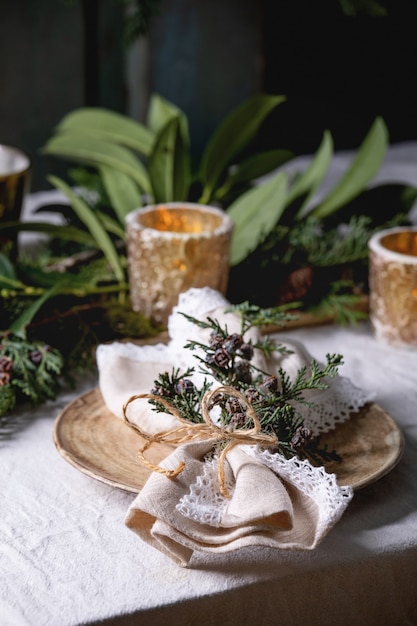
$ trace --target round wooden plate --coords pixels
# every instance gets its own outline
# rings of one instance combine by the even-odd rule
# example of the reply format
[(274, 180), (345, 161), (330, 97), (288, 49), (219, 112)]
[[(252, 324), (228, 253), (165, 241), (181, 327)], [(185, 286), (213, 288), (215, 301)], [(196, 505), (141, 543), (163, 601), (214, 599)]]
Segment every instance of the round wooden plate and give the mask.
[[(56, 419), (53, 432), (54, 442), (62, 457), (80, 471), (106, 484), (134, 493), (139, 493), (149, 476), (150, 470), (140, 463), (137, 453), (145, 441), (121, 420), (117, 418), (106, 408), (99, 389), (95, 388), (76, 399), (66, 406)], [(327, 470), (336, 474), (339, 485), (351, 485), (355, 490), (370, 484), (385, 475), (399, 462), (403, 449), (403, 436), (395, 421), (376, 404), (370, 403), (348, 421), (340, 425), (331, 433), (322, 436), (321, 441), (327, 443), (329, 451), (335, 449), (342, 458), (340, 463), (331, 462), (326, 465)], [(154, 444), (147, 453), (147, 457), (154, 463), (158, 463), (172, 451), (171, 447), (165, 444)]]

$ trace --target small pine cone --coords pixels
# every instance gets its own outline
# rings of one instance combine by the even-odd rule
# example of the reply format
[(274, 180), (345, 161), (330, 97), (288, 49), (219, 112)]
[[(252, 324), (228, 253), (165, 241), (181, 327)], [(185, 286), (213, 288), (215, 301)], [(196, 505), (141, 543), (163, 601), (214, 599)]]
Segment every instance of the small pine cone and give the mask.
[(10, 372), (13, 366), (13, 361), (8, 357), (4, 355), (0, 357), (0, 372)]
[(10, 382), (10, 375), (8, 372), (4, 371), (0, 371), (0, 387), (2, 387), (8, 385)]
[(271, 375), (263, 380), (262, 385), (266, 390), (274, 394), (277, 394), (279, 390), (278, 381), (277, 377), (273, 375)]
[(245, 392), (245, 396), (249, 403), (253, 404), (262, 400), (262, 396), (260, 392), (255, 388), (253, 387), (249, 387)]
[(188, 393), (192, 393), (194, 390), (194, 386), (193, 382), (189, 379), (181, 379), (176, 383), (175, 388), (176, 393), (180, 395)]
[(213, 356), (213, 363), (217, 366), (221, 368), (226, 368), (229, 364), (230, 360), (230, 356), (228, 352), (222, 348), (216, 350)]
[(13, 367), (13, 361), (9, 357), (5, 356), (0, 356), (0, 387), (7, 386), (10, 382), (10, 372)]
[(311, 439), (311, 431), (307, 428), (299, 426), (296, 431), (291, 440), (290, 444), (292, 448), (298, 452), (304, 451)]
[(224, 341), (222, 345), (223, 349), (229, 354), (233, 356), (243, 343), (243, 337), (239, 334), (235, 333), (228, 336)]
[(233, 414), (229, 423), (237, 428), (243, 428), (245, 425), (247, 420), (246, 415), (246, 414), (242, 412), (238, 412)]
[(214, 409), (213, 408), (213, 407), (222, 403), (223, 399), (223, 394), (219, 392), (220, 393), (214, 393), (212, 396), (208, 405), (208, 410)]
[(223, 337), (221, 334), (217, 333), (213, 330), (210, 335), (209, 342), (210, 347), (215, 348), (213, 349), (221, 348), (223, 341)]
[(279, 303), (283, 304), (303, 299), (308, 293), (312, 286), (314, 273), (312, 267), (304, 267), (293, 270), (280, 285)]
[(170, 395), (169, 391), (160, 386), (156, 386), (155, 388), (151, 389), (150, 393), (157, 396), (169, 398), (171, 396)]
[(31, 361), (34, 365), (38, 366), (41, 363), (42, 359), (42, 353), (38, 350), (34, 350), (29, 353), (30, 362)]
[(234, 397), (229, 397), (226, 403), (226, 409), (229, 413), (234, 414), (242, 412), (242, 407), (240, 402), (238, 398)]
[(249, 363), (246, 361), (238, 361), (234, 366), (234, 370), (237, 378), (240, 382), (248, 384), (252, 383), (252, 375)]
[(239, 351), (240, 355), (245, 359), (249, 361), (253, 358), (254, 353), (254, 349), (251, 343), (244, 343), (240, 346)]

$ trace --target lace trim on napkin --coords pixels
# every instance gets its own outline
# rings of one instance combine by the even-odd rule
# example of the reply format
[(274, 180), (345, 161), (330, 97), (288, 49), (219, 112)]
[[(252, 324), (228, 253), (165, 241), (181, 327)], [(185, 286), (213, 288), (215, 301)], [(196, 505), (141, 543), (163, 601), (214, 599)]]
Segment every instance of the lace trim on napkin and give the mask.
[[(335, 474), (328, 474), (323, 467), (314, 467), (306, 460), (302, 461), (296, 457), (290, 459), (253, 446), (242, 446), (246, 453), (264, 464), (283, 480), (295, 486), (305, 495), (315, 501), (319, 507), (320, 517), (318, 528), (320, 532), (336, 523), (340, 518), (353, 496), (353, 489), (348, 486), (338, 486)], [(221, 495), (218, 487), (217, 458), (204, 462), (203, 472), (190, 487), (189, 493), (182, 497), (175, 508), (184, 516), (200, 523), (220, 528), (223, 514), (231, 500)], [(231, 469), (227, 466), (226, 470), (227, 474), (226, 483), (229, 490), (233, 492), (233, 479)]]
[[(217, 468), (217, 458), (204, 462), (202, 475), (198, 476), (195, 483), (191, 485), (189, 493), (182, 497), (175, 508), (184, 516), (204, 524), (208, 524), (216, 527), (220, 527), (223, 513), (230, 501), (221, 494), (219, 490), (219, 484)], [(226, 464), (226, 478), (225, 485), (231, 493), (233, 489), (233, 482), (230, 467)]]
[(167, 345), (160, 343), (153, 345), (149, 344), (139, 345), (127, 342), (116, 342), (109, 344), (102, 344), (97, 347), (96, 354), (97, 363), (99, 368), (103, 366), (106, 361), (110, 361), (116, 357), (121, 357), (138, 362), (165, 362), (171, 355)]
[(331, 431), (339, 424), (345, 422), (350, 418), (350, 414), (358, 412), (366, 403), (372, 401), (375, 397), (375, 393), (371, 393), (357, 387), (347, 378), (342, 376), (338, 376), (334, 378), (327, 380), (328, 388), (315, 394), (312, 398), (312, 404), (303, 405), (301, 404), (297, 405), (297, 410), (303, 418), (305, 427), (310, 429), (314, 436)]

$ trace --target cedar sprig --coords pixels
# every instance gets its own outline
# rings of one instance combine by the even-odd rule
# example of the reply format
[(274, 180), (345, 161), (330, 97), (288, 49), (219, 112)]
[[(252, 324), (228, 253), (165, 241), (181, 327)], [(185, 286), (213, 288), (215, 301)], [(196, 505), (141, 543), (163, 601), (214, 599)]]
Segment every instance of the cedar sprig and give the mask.
[[(189, 368), (183, 373), (178, 369), (174, 368), (171, 373), (166, 372), (160, 374), (158, 378), (154, 383), (155, 387), (151, 391), (152, 394), (160, 396), (169, 401), (180, 413), (184, 419), (188, 419), (190, 422), (197, 423), (202, 421), (199, 409), (204, 394), (211, 388), (212, 384), (206, 380), (202, 384), (201, 388), (196, 387), (190, 378), (194, 372), (194, 368)], [(153, 404), (155, 412), (166, 412), (166, 407), (154, 399), (149, 401)]]
[[(152, 393), (168, 399), (184, 418), (194, 423), (202, 423), (201, 404), (203, 396), (212, 385), (207, 378), (213, 378), (222, 385), (231, 386), (239, 390), (247, 398), (245, 403), (221, 393), (214, 395), (212, 403), (220, 409), (220, 421), (229, 428), (243, 428), (250, 425), (246, 403), (250, 403), (255, 410), (264, 432), (276, 434), (278, 439), (278, 451), (288, 458), (296, 455), (300, 458), (308, 458), (314, 462), (340, 459), (337, 454), (320, 445), (319, 438), (314, 438), (305, 426), (297, 405), (313, 405), (302, 396), (306, 390), (322, 390), (328, 387), (327, 379), (337, 375), (339, 366), (343, 363), (342, 355), (326, 354), (326, 364), (322, 366), (315, 360), (298, 370), (294, 380), (280, 367), (275, 376), (261, 370), (251, 362), (254, 352), (254, 346), (237, 333), (228, 334), (227, 327), (222, 327), (217, 320), (210, 318), (203, 321), (182, 314), (191, 322), (202, 328), (211, 330), (208, 345), (198, 341), (189, 340), (184, 347), (193, 350), (198, 350), (203, 353), (194, 355), (200, 365), (199, 372), (205, 375), (203, 386), (199, 388), (190, 380), (195, 371), (192, 367), (183, 373), (178, 369), (159, 375)], [(270, 338), (255, 345), (268, 354), (281, 346)], [(155, 411), (166, 412), (166, 407), (152, 399)], [(251, 320), (245, 320), (241, 327), (249, 330), (252, 326)], [(262, 320), (262, 314), (259, 310), (253, 320)]]
[(63, 358), (60, 352), (41, 342), (29, 342), (13, 334), (0, 338), (0, 415), (4, 415), (13, 408), (18, 400), (25, 397), (35, 404), (42, 403), (49, 399), (54, 399), (59, 388), (59, 380), (63, 367)]
[(284, 327), (287, 322), (297, 319), (299, 315), (291, 314), (289, 311), (300, 307), (302, 303), (296, 302), (283, 306), (264, 308), (244, 300), (241, 304), (232, 305), (225, 310), (227, 312), (233, 312), (239, 314), (241, 318), (241, 332), (243, 336), (250, 328), (266, 326), (279, 326)]

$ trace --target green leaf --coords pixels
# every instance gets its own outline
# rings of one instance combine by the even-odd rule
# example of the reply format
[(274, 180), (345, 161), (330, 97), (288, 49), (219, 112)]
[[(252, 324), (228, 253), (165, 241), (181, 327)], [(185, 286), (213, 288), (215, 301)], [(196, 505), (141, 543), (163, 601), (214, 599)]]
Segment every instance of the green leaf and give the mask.
[(136, 183), (132, 178), (121, 171), (105, 165), (100, 165), (99, 170), (104, 187), (111, 203), (111, 205), (120, 223), (124, 225), (126, 215), (131, 211), (143, 205), (143, 199), (140, 191)]
[(163, 98), (158, 94), (154, 94), (151, 96), (147, 119), (147, 125), (154, 133), (158, 134), (162, 129), (173, 117), (177, 117), (183, 114), (181, 110), (167, 100)]
[(94, 238), (88, 233), (72, 226), (58, 225), (45, 222), (22, 222), (8, 222), (0, 223), (0, 231), (4, 229), (10, 232), (36, 232), (43, 233), (50, 236), (90, 246), (94, 245)]
[(114, 219), (110, 216), (103, 212), (95, 209), (95, 214), (107, 232), (112, 234), (119, 238), (119, 239), (124, 240), (125, 238), (125, 229), (118, 221)]
[(190, 186), (191, 175), (190, 147), (187, 118), (182, 114), (179, 119), (179, 127), (175, 143), (174, 166), (174, 197), (176, 201), (187, 200)]
[(136, 121), (116, 112), (101, 108), (80, 108), (71, 112), (64, 117), (57, 127), (57, 131), (71, 134), (75, 132), (90, 135), (107, 142), (121, 144), (133, 149), (146, 156), (150, 153), (154, 139), (154, 133), (143, 125)]
[(227, 116), (214, 133), (205, 150), (201, 161), (200, 176), (203, 187), (203, 193), (199, 202), (206, 203), (212, 198), (214, 190), (223, 171), (251, 140), (268, 114), (277, 106), (286, 100), (285, 96), (273, 96), (260, 94), (251, 98), (239, 106)]
[(8, 278), (12, 280), (16, 280), (17, 278), (14, 266), (8, 258), (4, 254), (0, 253), (0, 276)]
[(253, 251), (278, 222), (284, 210), (287, 190), (287, 177), (284, 172), (280, 172), (269, 180), (239, 197), (227, 210), (235, 225), (232, 239), (231, 254), (230, 262), (232, 266), (236, 265), (246, 258), (249, 253)]
[(23, 339), (26, 339), (26, 328), (31, 322), (36, 314), (47, 300), (56, 294), (61, 287), (61, 283), (55, 283), (51, 288), (43, 293), (41, 297), (31, 303), (12, 324), (9, 328), (10, 332)]
[(225, 196), (235, 185), (249, 183), (269, 173), (282, 165), (293, 157), (293, 153), (287, 150), (269, 150), (252, 156), (239, 163), (233, 167), (233, 171), (229, 174), (222, 186), (215, 191), (215, 198), (219, 200)]
[(378, 172), (380, 168), (384, 158), (388, 143), (388, 132), (382, 118), (378, 117), (375, 121), (355, 156), (348, 169), (336, 185), (323, 202), (316, 207), (310, 214), (320, 219), (326, 217), (335, 212), (344, 205), (365, 189), (366, 186)]
[[(70, 271), (60, 271), (57, 269), (51, 269), (50, 264), (45, 270), (43, 267), (27, 265), (21, 268), (22, 279), (24, 282), (20, 286), (23, 291), (26, 295), (30, 295), (31, 288), (36, 285), (36, 289), (46, 290), (50, 288), (56, 283), (60, 282), (60, 294), (77, 292), (77, 294), (84, 290), (85, 291), (89, 285), (87, 283), (82, 269), (74, 273)], [(52, 263), (53, 267), (60, 264), (61, 260), (65, 268), (65, 262), (69, 259), (63, 258)], [(97, 276), (93, 273), (93, 281)]]
[(158, 135), (149, 159), (149, 173), (154, 193), (155, 202), (162, 202), (186, 200), (189, 186), (190, 174), (189, 152), (184, 119), (180, 116), (171, 119), (162, 129)]
[(307, 194), (298, 211), (298, 216), (301, 216), (306, 206), (315, 192), (323, 180), (328, 170), (333, 154), (333, 142), (332, 137), (329, 131), (325, 131), (322, 141), (317, 151), (308, 167), (296, 180), (290, 189), (287, 200), (287, 206), (302, 194)]
[(124, 147), (101, 140), (79, 132), (67, 133), (51, 138), (41, 151), (44, 154), (56, 156), (80, 162), (86, 165), (92, 165), (98, 167), (102, 165), (106, 165), (121, 171), (132, 178), (146, 194), (150, 192), (150, 185), (148, 175), (144, 166), (134, 154)]
[(99, 219), (88, 205), (78, 196), (71, 189), (64, 181), (54, 176), (49, 176), (48, 180), (66, 195), (79, 219), (85, 224), (95, 241), (97, 246), (103, 253), (113, 270), (117, 279), (121, 282), (124, 280), (124, 272), (117, 252), (108, 234)]

